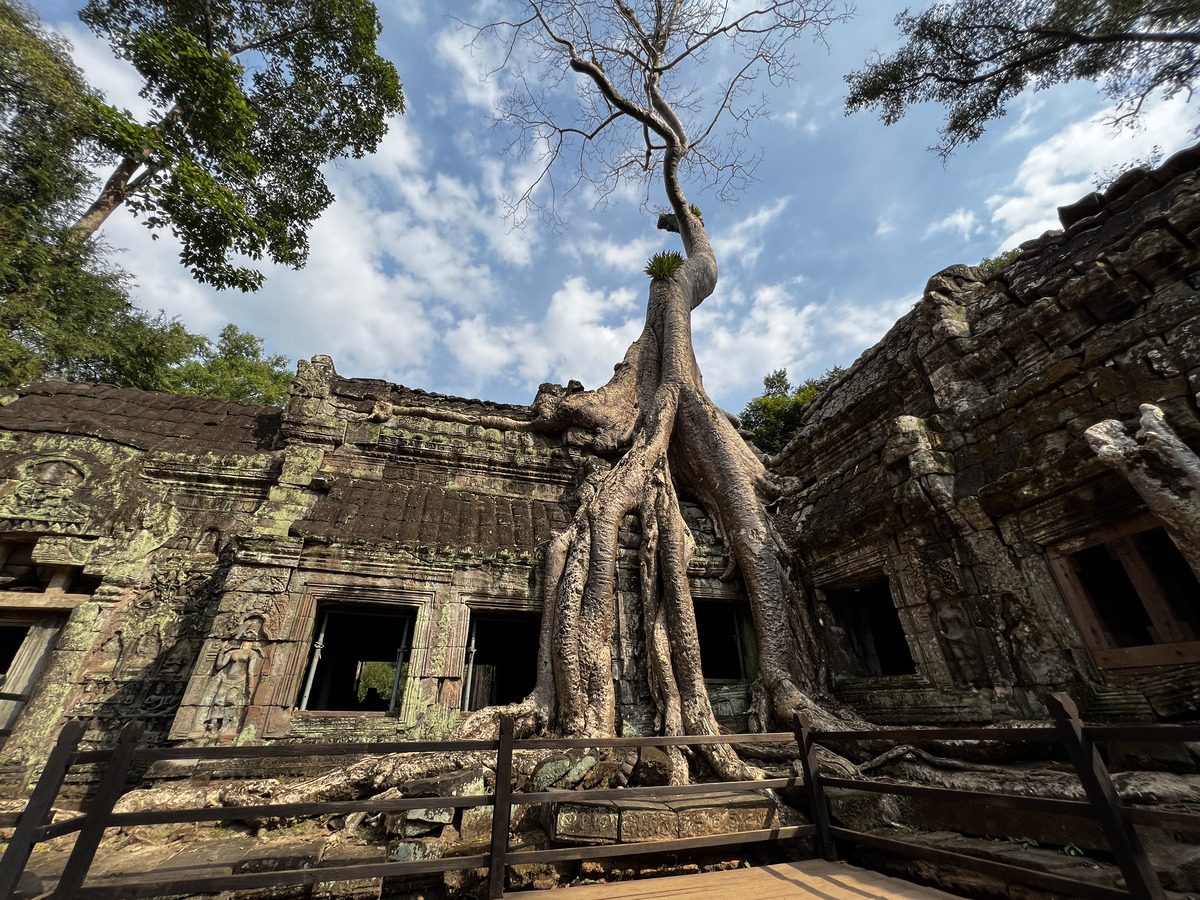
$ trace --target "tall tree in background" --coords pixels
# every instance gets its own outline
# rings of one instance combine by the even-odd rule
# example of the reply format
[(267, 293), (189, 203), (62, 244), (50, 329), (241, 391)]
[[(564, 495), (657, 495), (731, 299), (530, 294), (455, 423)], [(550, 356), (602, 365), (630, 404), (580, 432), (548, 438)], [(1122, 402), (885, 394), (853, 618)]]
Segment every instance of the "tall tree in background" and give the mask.
[(132, 305), (125, 290), (128, 277), (109, 262), (104, 248), (72, 227), (94, 182), (89, 172), (97, 130), (96, 99), (72, 63), (66, 45), (40, 27), (29, 13), (0, 0), (0, 385), (11, 386), (41, 378), (105, 382), (126, 387), (194, 393), (265, 403), (279, 402), (290, 379), (289, 361), (281, 357), (263, 357), (260, 339), (228, 325), (215, 349), (207, 337), (191, 333), (179, 321), (150, 315)]
[(908, 42), (890, 56), (880, 58), (846, 78), (851, 88), (846, 103), (847, 112), (873, 107), (889, 125), (899, 120), (910, 105), (933, 100), (948, 108), (937, 151), (943, 156), (981, 136), (988, 122), (1005, 114), (1007, 103), (1028, 87), (1041, 88), (1078, 79), (1100, 82), (1118, 106), (1117, 121), (1137, 120), (1145, 101), (1156, 93), (1169, 98), (1181, 92), (1190, 95), (1200, 79), (1200, 1), (1163, 2), (1122, 0), (958, 0), (935, 4), (916, 16), (904, 12), (895, 22)]
[(101, 106), (100, 142), (119, 159), (97, 198), (75, 223), (76, 234), (89, 237), (118, 206), (127, 205), (149, 228), (168, 228), (182, 241), (181, 261), (197, 279), (220, 288), (258, 289), (264, 277), (237, 257), (303, 266), (308, 253), (307, 229), (333, 200), (320, 169), (328, 161), (372, 153), (385, 133), (389, 118), (404, 109), (401, 86), (394, 66), (375, 52), (380, 27), (375, 6), (366, 0), (93, 0), (80, 13), (85, 22), (144, 77), (142, 95), (153, 107), (147, 121), (137, 122), (129, 112)]
[(94, 101), (63, 44), (42, 30), (26, 12), (0, 1), (0, 383), (8, 385), (43, 377), (106, 381), (151, 389), (163, 389), (165, 369), (194, 353), (205, 339), (188, 333), (179, 323), (148, 316), (128, 303), (123, 274), (109, 265), (95, 242), (78, 237), (69, 226), (79, 208), (81, 195), (90, 187), (88, 140), (95, 132)]

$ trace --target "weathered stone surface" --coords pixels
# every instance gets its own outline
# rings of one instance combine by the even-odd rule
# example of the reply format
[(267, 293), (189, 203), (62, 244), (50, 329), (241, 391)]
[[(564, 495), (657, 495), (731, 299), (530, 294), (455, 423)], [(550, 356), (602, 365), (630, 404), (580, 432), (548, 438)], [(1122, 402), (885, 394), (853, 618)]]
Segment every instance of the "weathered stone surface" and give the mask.
[(777, 811), (774, 803), (768, 798), (753, 794), (726, 792), (714, 792), (713, 794), (666, 801), (666, 805), (678, 815), (679, 837), (685, 838), (763, 829), (772, 827), (777, 824)]
[(604, 801), (560, 803), (553, 807), (550, 836), (555, 842), (588, 844), (616, 842), (619, 837), (619, 811), (616, 804)]
[(620, 802), (619, 840), (623, 842), (674, 840), (680, 837), (680, 822), (678, 812), (665, 803), (629, 800)]

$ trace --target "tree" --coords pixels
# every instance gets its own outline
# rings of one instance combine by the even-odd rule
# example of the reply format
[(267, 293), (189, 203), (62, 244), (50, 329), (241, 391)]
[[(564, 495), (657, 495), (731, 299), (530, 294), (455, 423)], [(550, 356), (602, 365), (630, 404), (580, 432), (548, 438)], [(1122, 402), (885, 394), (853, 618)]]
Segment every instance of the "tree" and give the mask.
[(263, 259), (300, 267), (307, 260), (307, 229), (333, 199), (320, 170), (327, 161), (373, 153), (386, 130), (389, 117), (403, 110), (401, 86), (394, 66), (375, 52), (380, 26), (374, 4), (365, 0), (89, 0), (80, 17), (143, 75), (142, 96), (153, 105), (148, 121), (136, 122), (130, 113), (97, 103), (99, 142), (119, 159), (97, 198), (75, 223), (76, 234), (89, 237), (121, 204), (130, 208), (151, 229), (169, 228), (182, 243), (181, 260), (198, 280), (223, 288), (258, 289), (264, 276), (237, 258)]
[(281, 357), (262, 358), (261, 340), (227, 325), (215, 352), (206, 337), (190, 333), (178, 320), (149, 315), (132, 305), (126, 291), (128, 276), (108, 263), (104, 248), (71, 227), (93, 181), (87, 165), (94, 160), (88, 149), (97, 129), (94, 96), (70, 60), (67, 46), (40, 27), (29, 14), (0, 0), (0, 385), (10, 386), (42, 378), (103, 382), (148, 390), (173, 390), (261, 402), (278, 402), (291, 376), (278, 370), (288, 362)]
[(285, 401), (292, 378), (291, 360), (281, 355), (263, 356), (263, 340), (250, 333), (241, 331), (232, 323), (222, 329), (215, 347), (208, 340), (195, 356), (172, 369), (169, 376), (171, 392), (217, 397), (244, 402), (277, 405)]
[(1105, 93), (1118, 103), (1117, 121), (1136, 120), (1146, 99), (1157, 93), (1167, 97), (1183, 92), (1190, 94), (1200, 78), (1200, 1), (1188, 0), (1177, 2), (1074, 0), (957, 0), (933, 5), (918, 15), (902, 14), (894, 20), (908, 42), (889, 57), (880, 57), (846, 79), (850, 86), (845, 110), (876, 109), (887, 124), (896, 123), (912, 104), (934, 100), (949, 109), (936, 150), (945, 157), (962, 144), (979, 139), (989, 121), (1005, 115), (1007, 103), (1029, 86), (1039, 89), (1078, 79), (1103, 82)]
[(749, 433), (755, 445), (768, 454), (778, 454), (799, 430), (803, 413), (808, 404), (845, 371), (834, 365), (819, 378), (809, 378), (793, 390), (788, 379), (786, 369), (775, 370), (764, 378), (764, 394), (750, 400), (741, 415), (743, 433)]
[[(580, 507), (571, 525), (551, 542), (547, 554), (538, 684), (528, 699), (507, 709), (524, 733), (549, 728), (566, 735), (609, 736), (616, 730), (611, 646), (619, 525), (628, 513), (640, 518), (639, 565), (650, 687), (658, 708), (657, 725), (665, 734), (712, 734), (720, 730), (705, 688), (687, 569), (695, 547), (680, 510), (681, 494), (700, 500), (725, 540), (732, 575), (740, 569), (755, 621), (761, 690), (777, 721), (790, 724), (793, 713), (807, 709), (819, 720), (829, 719), (817, 700), (825, 690), (812, 628), (780, 561), (781, 547), (764, 506), (779, 493), (732, 421), (706, 394), (692, 348), (690, 313), (713, 292), (718, 264), (702, 218), (683, 191), (688, 175), (719, 190), (735, 187), (753, 161), (736, 140), (764, 102), (750, 93), (755, 76), (786, 81), (795, 67), (791, 44), (803, 34), (816, 34), (845, 15), (829, 0), (779, 0), (748, 9), (710, 0), (586, 2), (530, 0), (521, 19), (489, 25), (478, 33), (502, 40), (509, 60), (528, 50), (531, 67), (513, 72), (519, 90), (505, 110), (523, 146), (542, 149), (543, 174), (569, 149), (587, 177), (605, 191), (632, 177), (662, 184), (669, 207), (657, 224), (681, 238), (683, 254), (670, 251), (652, 258), (645, 328), (603, 387), (577, 393), (546, 385), (534, 401), (535, 422), (509, 422), (506, 427), (564, 431), (581, 464)], [(726, 744), (703, 748), (714, 771), (731, 778), (750, 770)], [(565, 120), (555, 105), (573, 72), (579, 108)], [(484, 710), (469, 719), (462, 732), (494, 728), (497, 710)], [(706, 99), (693, 86), (711, 81), (709, 63), (729, 73)], [(673, 779), (687, 780), (684, 757), (673, 749)], [(733, 123), (733, 143), (721, 144), (725, 119)], [(515, 202), (539, 204), (533, 187)]]
[(187, 333), (179, 323), (148, 316), (130, 305), (125, 290), (125, 275), (109, 266), (96, 242), (76, 236), (69, 226), (91, 181), (87, 143), (95, 128), (93, 98), (63, 44), (42, 29), (28, 13), (0, 1), (0, 263), (0, 384), (12, 385), (42, 377), (105, 381), (150, 389), (162, 389), (164, 370), (194, 352), (201, 339)]

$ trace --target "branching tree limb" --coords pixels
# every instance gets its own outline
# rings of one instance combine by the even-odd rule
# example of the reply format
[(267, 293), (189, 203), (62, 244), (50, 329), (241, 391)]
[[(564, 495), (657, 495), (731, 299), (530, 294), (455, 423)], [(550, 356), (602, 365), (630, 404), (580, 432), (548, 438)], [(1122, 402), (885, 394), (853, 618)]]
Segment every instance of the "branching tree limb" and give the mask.
[(850, 88), (845, 110), (876, 109), (887, 124), (895, 123), (913, 105), (931, 100), (947, 107), (947, 116), (936, 151), (944, 157), (981, 136), (987, 123), (1006, 114), (1006, 104), (1028, 87), (1039, 89), (1078, 79), (1101, 82), (1107, 95), (1118, 103), (1116, 122), (1136, 121), (1146, 100), (1156, 93), (1168, 98), (1182, 92), (1189, 96), (1200, 78), (1200, 2), (1103, 2), (1092, 0), (961, 0), (935, 4), (919, 15), (901, 14), (895, 22), (908, 42), (892, 55), (878, 58), (846, 78)]

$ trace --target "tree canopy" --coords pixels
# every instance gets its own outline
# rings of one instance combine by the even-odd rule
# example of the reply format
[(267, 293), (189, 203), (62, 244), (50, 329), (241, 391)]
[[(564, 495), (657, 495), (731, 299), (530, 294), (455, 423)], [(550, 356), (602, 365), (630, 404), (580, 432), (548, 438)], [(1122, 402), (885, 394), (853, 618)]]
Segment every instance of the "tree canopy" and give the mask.
[(96, 124), (94, 96), (71, 61), (65, 44), (43, 29), (29, 13), (0, 0), (0, 385), (10, 386), (41, 378), (102, 382), (149, 390), (172, 390), (260, 402), (279, 402), (291, 376), (283, 357), (262, 357), (260, 340), (228, 325), (215, 351), (207, 337), (189, 332), (179, 320), (150, 315), (131, 304), (126, 291), (128, 276), (109, 262), (105, 248), (90, 237), (81, 236), (71, 227), (94, 181), (88, 169)]
[[(476, 29), (481, 38), (494, 37), (504, 45), (505, 68), (513, 86), (498, 111), (499, 118), (516, 130), (511, 150), (540, 162), (540, 174), (522, 195), (508, 199), (518, 219), (529, 208), (553, 213), (552, 202), (538, 200), (537, 189), (553, 178), (554, 163), (565, 158), (569, 186), (586, 179), (604, 199), (628, 182), (647, 189), (665, 175), (669, 198), (677, 177), (717, 191), (722, 199), (735, 195), (753, 173), (760, 154), (747, 143), (749, 123), (766, 112), (767, 102), (755, 83), (765, 76), (773, 85), (789, 82), (798, 66), (791, 47), (802, 35), (821, 41), (826, 28), (850, 15), (837, 0), (772, 0), (753, 6), (740, 6), (723, 0), (665, 3), (660, 0), (543, 0), (522, 4), (524, 15)], [(677, 208), (679, 226), (689, 227)]]
[(262, 339), (229, 323), (222, 330), (215, 346), (207, 339), (194, 356), (172, 369), (169, 374), (170, 391), (178, 393), (218, 397), (245, 402), (278, 405), (283, 403), (292, 380), (291, 360), (281, 355), (264, 355)]
[(788, 378), (786, 369), (775, 370), (763, 378), (764, 393), (750, 400), (741, 415), (742, 429), (750, 434), (755, 445), (762, 451), (772, 454), (779, 453), (799, 430), (803, 413), (808, 404), (845, 371), (835, 365), (818, 378), (809, 378), (793, 389)]
[(119, 159), (98, 197), (75, 224), (79, 235), (91, 235), (115, 209), (124, 204), (152, 229), (169, 228), (182, 242), (181, 261), (196, 278), (220, 288), (258, 289), (264, 276), (243, 261), (265, 258), (299, 268), (307, 260), (307, 230), (333, 198), (320, 169), (328, 161), (372, 153), (386, 132), (389, 118), (404, 109), (401, 87), (395, 67), (375, 52), (380, 26), (375, 6), (368, 0), (90, 0), (81, 12), (82, 19), (145, 79), (141, 95), (153, 108), (145, 122), (116, 107), (97, 104), (99, 143)]
[(1161, 2), (1126, 0), (957, 0), (937, 3), (915, 16), (905, 12), (894, 20), (907, 41), (900, 49), (845, 77), (850, 87), (846, 112), (874, 108), (888, 125), (898, 121), (911, 105), (933, 100), (948, 110), (936, 150), (944, 156), (981, 137), (988, 122), (1005, 115), (1007, 103), (1028, 87), (1039, 89), (1074, 80), (1101, 82), (1105, 93), (1118, 104), (1118, 121), (1137, 119), (1146, 100), (1156, 93), (1166, 97), (1191, 92), (1200, 76), (1200, 1)]

